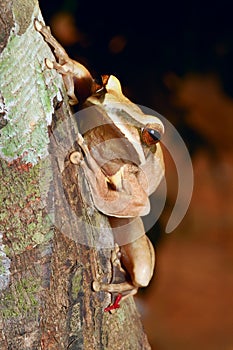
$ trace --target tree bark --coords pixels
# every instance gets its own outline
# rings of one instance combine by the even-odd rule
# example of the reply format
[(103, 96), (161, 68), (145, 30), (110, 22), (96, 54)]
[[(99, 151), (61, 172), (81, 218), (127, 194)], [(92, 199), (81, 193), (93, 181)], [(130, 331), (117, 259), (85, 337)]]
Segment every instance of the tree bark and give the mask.
[(61, 76), (52, 70), (48, 70), (44, 64), (44, 57), (53, 58), (52, 52), (41, 36), (35, 29), (33, 24), (34, 18), (42, 19), (37, 0), (0, 0), (0, 52), (0, 175), (1, 179), (0, 200), (0, 295), (1, 299), (0, 320), (0, 349), (39, 350), (92, 349), (150, 349), (140, 321), (133, 299), (129, 297), (114, 314), (104, 312), (104, 308), (110, 303), (110, 294), (102, 292), (97, 293), (92, 290), (92, 281), (99, 275), (106, 281), (110, 281), (111, 275), (110, 252), (113, 238), (108, 219), (94, 208), (85, 177), (80, 167), (72, 165), (69, 160), (69, 153), (76, 148), (77, 127), (68, 103)]

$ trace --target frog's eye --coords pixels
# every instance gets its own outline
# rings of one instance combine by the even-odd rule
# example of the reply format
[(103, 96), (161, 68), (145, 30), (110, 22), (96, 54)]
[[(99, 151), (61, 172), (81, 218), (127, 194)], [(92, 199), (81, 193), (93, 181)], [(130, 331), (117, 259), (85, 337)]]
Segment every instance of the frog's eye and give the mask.
[(161, 135), (162, 137), (163, 130), (159, 130), (161, 129), (156, 125), (157, 126), (150, 125), (146, 125), (146, 127), (142, 128), (141, 131), (142, 142), (146, 144), (147, 146), (151, 146), (157, 143), (161, 140)]

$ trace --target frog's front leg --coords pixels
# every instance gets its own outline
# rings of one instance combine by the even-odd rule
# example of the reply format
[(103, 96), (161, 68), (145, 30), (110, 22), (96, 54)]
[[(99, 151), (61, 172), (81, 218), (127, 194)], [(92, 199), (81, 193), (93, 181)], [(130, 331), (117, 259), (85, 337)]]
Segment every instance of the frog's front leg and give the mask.
[(57, 41), (53, 36), (51, 33), (50, 27), (46, 26), (40, 21), (37, 19), (34, 20), (35, 29), (43, 35), (47, 43), (48, 43), (53, 47), (56, 58), (58, 59), (60, 64), (63, 64), (69, 60), (69, 56), (68, 55), (64, 49)]
[(108, 184), (108, 179), (103, 173), (101, 169), (98, 165), (95, 160), (91, 155), (89, 150), (81, 134), (78, 134), (78, 143), (83, 152), (84, 158), (80, 151), (75, 151), (70, 154), (70, 159), (71, 163), (81, 166), (84, 172), (89, 184), (95, 206), (98, 208), (97, 203), (101, 201), (104, 202), (108, 200), (106, 199), (111, 197), (110, 193), (113, 193), (113, 191), (109, 191)]
[[(88, 180), (95, 207), (101, 212), (109, 216), (123, 217), (135, 217), (139, 215), (146, 215), (149, 210), (149, 201), (146, 193), (142, 187), (138, 183), (137, 175), (135, 172), (134, 167), (130, 164), (124, 164), (115, 176), (108, 176), (106, 175), (93, 157), (84, 141), (79, 138), (78, 142), (85, 155), (84, 160), (80, 163)], [(79, 164), (74, 161), (70, 160), (73, 164)], [(75, 151), (71, 156), (75, 155)]]
[(41, 21), (35, 19), (34, 24), (36, 30), (42, 34), (46, 42), (54, 49), (54, 53), (58, 62), (47, 59), (45, 61), (46, 66), (50, 69), (55, 69), (62, 74), (67, 93), (70, 99), (69, 104), (74, 105), (81, 101), (85, 101), (85, 99), (91, 95), (97, 88), (97, 86), (89, 71), (83, 65), (76, 61), (71, 59), (63, 48), (52, 35), (49, 27), (44, 25)]

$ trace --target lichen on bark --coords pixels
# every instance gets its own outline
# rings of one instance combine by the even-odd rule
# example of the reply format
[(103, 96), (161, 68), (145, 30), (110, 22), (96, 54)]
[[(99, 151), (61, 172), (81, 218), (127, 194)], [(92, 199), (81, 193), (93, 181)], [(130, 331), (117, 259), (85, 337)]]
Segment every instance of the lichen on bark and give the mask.
[(40, 158), (44, 158), (47, 154), (47, 147), (49, 142), (47, 130), (47, 126), (51, 124), (54, 109), (53, 100), (56, 98), (61, 100), (61, 95), (63, 90), (62, 79), (54, 70), (50, 70), (45, 67), (44, 60), (45, 56), (53, 60), (52, 52), (41, 38), (40, 34), (35, 30), (32, 18), (38, 17), (38, 8), (28, 18), (30, 18), (30, 23), (25, 31), (18, 29), (19, 33), (12, 31), (8, 41), (8, 45), (3, 51), (0, 57), (0, 65), (1, 93), (4, 99), (5, 105), (7, 111), (5, 118), (8, 122), (6, 126), (1, 129), (0, 155), (8, 161), (22, 156), (25, 162), (36, 164)]

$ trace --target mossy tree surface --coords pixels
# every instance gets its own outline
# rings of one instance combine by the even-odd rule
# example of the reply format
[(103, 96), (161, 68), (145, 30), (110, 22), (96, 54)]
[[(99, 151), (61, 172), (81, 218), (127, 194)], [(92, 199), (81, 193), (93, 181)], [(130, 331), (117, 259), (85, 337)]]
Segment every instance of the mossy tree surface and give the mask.
[[(130, 297), (115, 314), (103, 313), (103, 308), (109, 304), (109, 294), (92, 292), (91, 283), (98, 273), (108, 282), (111, 276), (110, 249), (97, 247), (91, 242), (101, 239), (101, 229), (105, 226), (105, 239), (112, 239), (107, 218), (96, 211), (92, 204), (88, 189), (88, 185), (81, 169), (70, 164), (68, 154), (61, 162), (59, 138), (51, 136), (58, 125), (62, 123), (62, 131), (72, 146), (76, 126), (72, 125), (71, 114), (61, 76), (44, 66), (44, 57), (53, 58), (52, 52), (40, 34), (36, 32), (33, 23), (35, 17), (42, 19), (37, 0), (0, 0), (0, 83), (0, 175), (1, 179), (0, 198), (0, 292), (1, 299), (0, 318), (0, 350), (65, 349), (150, 349), (133, 301)], [(46, 206), (46, 202), (52, 202), (56, 211), (56, 205), (65, 199), (60, 194), (62, 188), (66, 195), (66, 199), (73, 211), (85, 224), (78, 227), (71, 221), (65, 222), (65, 213), (66, 203), (62, 205), (59, 214), (66, 224), (61, 228), (56, 226)], [(47, 161), (54, 172), (43, 178), (41, 170)]]

